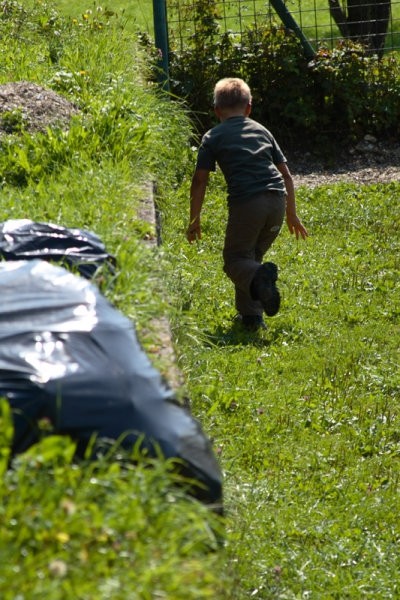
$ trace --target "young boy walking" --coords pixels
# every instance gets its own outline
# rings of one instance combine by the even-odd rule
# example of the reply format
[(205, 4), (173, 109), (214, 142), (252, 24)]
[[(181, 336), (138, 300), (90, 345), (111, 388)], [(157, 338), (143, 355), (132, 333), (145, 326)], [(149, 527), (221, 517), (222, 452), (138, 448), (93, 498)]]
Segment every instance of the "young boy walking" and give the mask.
[(204, 135), (198, 153), (197, 162), (191, 185), (190, 219), (186, 235), (190, 243), (201, 237), (200, 215), (211, 170), (215, 172), (217, 163), (224, 175), (227, 186), (228, 216), (223, 252), (224, 270), (235, 286), (235, 303), (244, 328), (252, 332), (264, 327), (263, 312), (270, 316), (276, 315), (280, 306), (280, 295), (276, 285), (278, 274), (276, 265), (271, 262), (262, 263), (263, 257), (279, 233), (285, 216), (290, 232), (305, 239), (309, 234), (297, 215), (293, 180), (284, 156), (272, 134), (263, 126), (250, 118), (252, 97), (249, 86), (240, 78), (224, 78), (217, 83), (214, 90), (214, 109), (220, 123)]

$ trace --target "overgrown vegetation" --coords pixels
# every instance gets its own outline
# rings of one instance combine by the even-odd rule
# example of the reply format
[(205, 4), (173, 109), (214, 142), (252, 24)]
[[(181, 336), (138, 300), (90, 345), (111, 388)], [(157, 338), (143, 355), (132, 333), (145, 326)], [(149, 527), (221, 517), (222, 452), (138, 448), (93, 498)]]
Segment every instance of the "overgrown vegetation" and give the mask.
[[(235, 328), (231, 285), (219, 267), (225, 214), (225, 192), (220, 173), (213, 176), (203, 218), (203, 240), (194, 246), (188, 245), (183, 234), (187, 223), (189, 183), (195, 155), (190, 149), (191, 125), (182, 106), (163, 97), (145, 78), (147, 68), (133, 39), (116, 18), (97, 10), (73, 21), (63, 19), (49, 4), (33, 2), (29, 7), (12, 3), (13, 12), (0, 18), (1, 83), (25, 78), (53, 88), (75, 103), (80, 111), (66, 131), (51, 128), (47, 133), (27, 134), (17, 113), (11, 117), (14, 132), (2, 138), (0, 220), (22, 217), (87, 228), (101, 236), (108, 250), (117, 257), (119, 270), (113, 286), (104, 290), (107, 297), (136, 322), (140, 337), (153, 317), (167, 315), (172, 325), (176, 352), (193, 412), (213, 440), (224, 471), (226, 513), (224, 522), (178, 490), (168, 464), (123, 466), (115, 454), (93, 465), (76, 465), (72, 460), (74, 445), (69, 439), (49, 436), (7, 468), (12, 431), (8, 403), (1, 402), (0, 437), (0, 597), (5, 600), (109, 600), (249, 599), (348, 598), (392, 599), (399, 595), (398, 508), (400, 439), (398, 431), (399, 265), (399, 223), (394, 217), (400, 196), (400, 183), (365, 186), (345, 184), (298, 190), (299, 211), (311, 234), (307, 243), (297, 243), (283, 232), (269, 257), (279, 264), (283, 311), (268, 322), (269, 329), (255, 336), (244, 336)], [(154, 179), (158, 184), (164, 243), (160, 249), (150, 250), (141, 243), (147, 227), (136, 214), (144, 183)], [(59, 44), (55, 61), (48, 41), (55, 37)]]
[[(144, 245), (143, 238), (155, 232), (138, 215), (139, 202), (146, 196), (143, 186), (155, 180), (165, 195), (172, 194), (190, 159), (190, 122), (182, 107), (159, 95), (156, 88), (146, 82), (146, 66), (132, 34), (127, 33), (119, 20), (98, 7), (72, 20), (62, 18), (50, 3), (34, 2), (21, 4), (3, 2), (0, 23), (0, 83), (29, 80), (60, 93), (80, 110), (67, 127), (51, 127), (42, 132), (28, 132), (18, 111), (3, 115), (10, 127), (10, 133), (3, 133), (0, 140), (1, 197), (0, 220), (23, 218), (88, 229), (98, 234), (118, 262), (117, 278), (103, 289), (109, 300), (134, 321), (147, 348), (156, 342), (147, 335), (152, 320), (166, 315), (167, 301), (162, 288), (156, 251)], [(169, 463), (154, 462), (150, 470), (146, 460), (132, 468), (121, 462), (116, 453), (97, 463), (76, 465), (72, 459), (75, 445), (69, 438), (54, 437), (43, 427), (43, 441), (13, 462), (12, 469), (7, 469), (12, 429), (7, 401), (1, 401), (0, 436), (0, 557), (0, 595), (3, 600), (101, 598), (210, 598), (221, 589), (218, 548), (223, 534), (219, 517), (185, 495)], [(167, 365), (153, 353), (158, 367), (167, 377)], [(57, 39), (57, 53), (52, 52)]]
[(202, 0), (194, 4), (193, 13), (185, 17), (196, 23), (195, 31), (188, 39), (183, 51), (171, 39), (170, 70), (172, 91), (179, 97), (184, 97), (200, 121), (203, 130), (213, 123), (211, 111), (213, 85), (223, 76), (239, 76), (249, 82), (254, 94), (253, 116), (264, 123), (294, 146), (323, 150), (328, 142), (339, 141), (346, 144), (361, 139), (366, 133), (382, 137), (399, 136), (400, 108), (400, 65), (398, 55), (393, 53), (380, 58), (367, 52), (360, 44), (344, 41), (335, 49), (319, 48), (313, 61), (307, 61), (300, 43), (294, 34), (278, 25), (269, 25), (247, 28), (241, 36), (219, 32), (220, 6), (215, 0)]

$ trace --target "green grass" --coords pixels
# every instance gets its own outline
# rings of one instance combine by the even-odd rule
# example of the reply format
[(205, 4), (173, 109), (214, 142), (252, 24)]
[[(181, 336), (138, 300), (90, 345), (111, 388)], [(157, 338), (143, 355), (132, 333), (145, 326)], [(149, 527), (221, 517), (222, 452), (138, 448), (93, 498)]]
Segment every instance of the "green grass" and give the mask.
[[(73, 18), (81, 16), (85, 11), (90, 10), (94, 12), (100, 7), (114, 11), (125, 20), (127, 29), (145, 31), (153, 35), (153, 0), (138, 0), (134, 2), (126, 0), (118, 0), (110, 4), (99, 2), (88, 2), (83, 6), (81, 1), (73, 0), (58, 0), (54, 3), (62, 13)], [(338, 28), (331, 19), (327, 5), (324, 1), (303, 0), (299, 2), (291, 2), (286, 5), (306, 36), (311, 39), (325, 39), (339, 36)], [(273, 9), (263, 0), (245, 3), (233, 0), (229, 2), (217, 2), (217, 8), (221, 16), (227, 20), (227, 29), (231, 29), (236, 32), (241, 30), (243, 26), (251, 25), (256, 20), (259, 24), (269, 13), (270, 9), (274, 15)], [(393, 30), (389, 45), (397, 48), (400, 25), (400, 3), (395, 1), (392, 5), (392, 16)], [(188, 3), (181, 0), (167, 1), (167, 12), (171, 20), (171, 30), (175, 29), (173, 23), (177, 17), (175, 7), (180, 7), (178, 11), (182, 14), (182, 7)]]
[(68, 17), (79, 18), (83, 14), (90, 11), (95, 14), (101, 8), (103, 13), (106, 11), (115, 12), (126, 24), (127, 29), (132, 30), (138, 28), (143, 31), (153, 32), (153, 5), (152, 0), (136, 0), (133, 2), (129, 0), (118, 0), (111, 2), (105, 2), (89, 0), (85, 3), (80, 0), (56, 0), (54, 3), (58, 10)]
[(182, 204), (170, 211), (166, 243), (172, 258), (170, 288), (179, 311), (173, 320), (176, 346), (195, 410), (214, 438), (225, 470), (228, 513), (228, 560), (233, 581), (225, 598), (393, 598), (399, 592), (395, 574), (400, 566), (395, 548), (398, 538), (396, 523), (400, 474), (398, 459), (400, 454), (398, 395), (399, 326), (398, 244), (399, 222), (392, 217), (400, 198), (400, 184), (368, 186), (343, 185), (298, 190), (299, 207), (312, 235), (306, 243), (296, 242), (284, 231), (268, 257), (279, 264), (283, 305), (280, 314), (268, 322), (268, 330), (255, 337), (242, 334), (233, 325), (233, 295), (231, 286), (222, 273), (221, 250), (225, 214), (223, 194), (217, 181), (208, 198), (203, 219), (204, 238), (196, 247), (187, 247), (175, 234), (185, 226), (179, 216), (184, 211), (186, 188)]
[[(364, 186), (343, 184), (298, 190), (299, 211), (311, 234), (307, 242), (297, 242), (284, 230), (268, 256), (279, 264), (282, 311), (268, 322), (268, 330), (255, 336), (243, 335), (235, 326), (232, 287), (222, 272), (221, 252), (226, 211), (224, 185), (219, 175), (214, 176), (204, 209), (204, 239), (192, 247), (185, 241), (190, 177), (195, 155), (190, 148), (191, 129), (182, 107), (164, 98), (145, 80), (145, 66), (128, 31), (114, 17), (109, 27), (99, 28), (97, 19), (79, 20), (79, 28), (60, 20), (55, 28), (33, 26), (46, 11), (41, 5), (16, 33), (2, 20), (0, 82), (26, 78), (52, 87), (77, 104), (82, 111), (66, 135), (54, 129), (46, 134), (14, 136), (1, 140), (1, 191), (0, 220), (24, 217), (90, 229), (99, 234), (120, 265), (116, 282), (104, 294), (134, 321), (147, 349), (156, 342), (143, 335), (154, 317), (167, 316), (171, 323), (177, 360), (185, 378), (184, 390), (207, 435), (211, 437), (223, 469), (226, 513), (223, 521), (183, 493), (167, 463), (123, 468), (115, 456), (87, 466), (72, 464), (73, 445), (68, 439), (51, 436), (17, 460), (12, 470), (6, 470), (11, 431), (7, 402), (1, 403), (0, 436), (0, 597), (5, 600), (125, 600), (190, 600), (299, 599), (392, 599), (399, 595), (398, 511), (400, 439), (398, 398), (399, 328), (399, 183)], [(163, 245), (153, 251), (142, 243), (147, 227), (136, 215), (144, 182), (157, 181), (163, 228)], [(161, 361), (158, 365), (168, 378), (168, 367)]]
[[(269, 23), (281, 23), (280, 18), (270, 4), (264, 0), (257, 0), (246, 2), (239, 0), (224, 1), (216, 0), (215, 7), (216, 21), (221, 32), (230, 32), (238, 36), (248, 28), (252, 29), (255, 25), (259, 28)], [(336, 43), (342, 37), (336, 24), (330, 14), (328, 4), (322, 0), (300, 0), (285, 3), (287, 8), (307, 39), (315, 45), (332, 40)], [(171, 35), (185, 39), (190, 35), (194, 28), (193, 15), (193, 0), (171, 0), (167, 3)], [(400, 3), (395, 1), (392, 5), (391, 17), (389, 28), (390, 33), (387, 37), (387, 45), (389, 49), (398, 48), (399, 44), (398, 40), (400, 25)]]

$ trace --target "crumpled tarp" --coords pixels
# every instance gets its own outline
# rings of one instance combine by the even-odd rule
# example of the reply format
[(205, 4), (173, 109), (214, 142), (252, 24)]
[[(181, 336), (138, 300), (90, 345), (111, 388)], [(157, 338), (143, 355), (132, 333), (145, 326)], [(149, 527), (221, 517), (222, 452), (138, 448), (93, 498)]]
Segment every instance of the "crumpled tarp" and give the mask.
[(138, 342), (132, 322), (109, 303), (94, 284), (60, 266), (41, 260), (0, 262), (0, 395), (7, 398), (13, 410), (14, 426), (13, 454), (23, 452), (38, 440), (38, 420), (48, 418), (57, 434), (67, 434), (78, 441), (78, 447), (85, 448), (94, 433), (99, 439), (118, 440), (123, 448), (130, 449), (139, 441), (155, 457), (158, 447), (166, 458), (175, 458), (183, 460), (186, 474), (205, 487), (194, 494), (207, 503), (220, 503), (222, 491), (221, 473), (210, 443), (192, 414), (177, 403), (173, 393), (153, 366)]
[(76, 268), (80, 275), (90, 279), (95, 275), (98, 268), (104, 265), (110, 274), (114, 274), (116, 263), (115, 258), (106, 252), (105, 246), (98, 236), (92, 232), (82, 229), (65, 227), (50, 223), (35, 222), (28, 219), (15, 219), (0, 223), (0, 256), (6, 260), (30, 260), (36, 258), (61, 263), (65, 266)]

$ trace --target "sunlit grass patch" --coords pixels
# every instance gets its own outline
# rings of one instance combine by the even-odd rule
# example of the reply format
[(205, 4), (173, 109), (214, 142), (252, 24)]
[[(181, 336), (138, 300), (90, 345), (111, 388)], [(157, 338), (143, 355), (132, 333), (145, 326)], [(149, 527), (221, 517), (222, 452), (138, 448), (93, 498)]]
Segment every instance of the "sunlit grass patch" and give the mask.
[(180, 228), (181, 212), (169, 214), (167, 243), (176, 275), (171, 287), (178, 310), (173, 318), (177, 350), (194, 406), (211, 431), (226, 475), (229, 568), (233, 584), (227, 597), (292, 598), (315, 594), (336, 597), (356, 595), (361, 588), (364, 597), (391, 597), (397, 588), (393, 576), (399, 566), (394, 549), (396, 500), (400, 478), (397, 394), (399, 390), (398, 363), (398, 224), (392, 213), (400, 198), (399, 184), (365, 186), (342, 184), (298, 190), (299, 211), (311, 234), (306, 243), (294, 241), (284, 229), (267, 257), (280, 265), (279, 283), (283, 300), (280, 314), (267, 321), (268, 330), (252, 336), (240, 334), (231, 326), (234, 314), (232, 286), (222, 272), (221, 248), (226, 215), (225, 196), (217, 177), (205, 201), (203, 221), (204, 238), (194, 247), (187, 247), (171, 233)]

